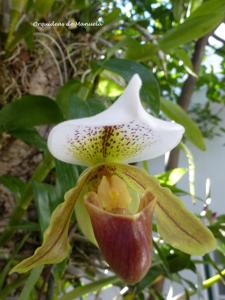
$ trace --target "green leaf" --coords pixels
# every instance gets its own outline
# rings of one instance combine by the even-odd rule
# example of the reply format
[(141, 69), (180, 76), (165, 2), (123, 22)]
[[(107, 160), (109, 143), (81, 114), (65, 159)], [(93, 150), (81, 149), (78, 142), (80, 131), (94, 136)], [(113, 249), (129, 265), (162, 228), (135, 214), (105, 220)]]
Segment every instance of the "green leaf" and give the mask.
[(135, 73), (139, 74), (141, 78), (143, 83), (140, 94), (141, 94), (141, 99), (157, 114), (159, 113), (160, 103), (160, 92), (159, 85), (156, 79), (150, 69), (143, 65), (134, 61), (125, 59), (114, 59), (110, 59), (104, 62), (97, 63), (103, 68), (119, 74), (128, 82)]
[(167, 51), (178, 47), (178, 46), (199, 38), (205, 35), (210, 32), (215, 28), (222, 22), (224, 18), (225, 4), (225, 0), (210, 0), (205, 2), (194, 11), (185, 21), (166, 33), (159, 42), (159, 46), (162, 50)]
[(113, 79), (112, 76), (112, 72), (105, 70), (105, 71), (101, 73), (98, 79), (98, 85), (96, 89), (96, 93), (101, 96), (107, 98), (105, 97), (114, 98), (120, 96), (123, 92), (124, 89), (116, 82), (117, 78), (119, 81), (120, 77), (120, 76), (116, 74), (113, 74)]
[(28, 48), (31, 48), (33, 44), (33, 39), (34, 35), (33, 35), (35, 30), (34, 27), (27, 22), (25, 22), (21, 24), (18, 29), (14, 34), (14, 37), (11, 42), (8, 46), (7, 50), (11, 51), (15, 48), (19, 41), (23, 40), (24, 39), (26, 41)]
[(79, 170), (77, 166), (66, 163), (60, 161), (55, 159), (55, 163), (57, 178), (58, 183), (61, 185), (63, 194), (68, 190), (75, 186), (80, 174), (79, 175)]
[(167, 258), (168, 263), (170, 272), (172, 273), (176, 273), (184, 269), (190, 269), (194, 271), (195, 273), (195, 266), (191, 259), (190, 255), (187, 254), (180, 251), (176, 249), (174, 249), (173, 252), (173, 254), (169, 254)]
[(185, 135), (189, 140), (189, 141), (197, 147), (202, 150), (206, 150), (204, 139), (202, 134), (198, 126), (179, 105), (171, 101), (165, 100), (166, 99), (161, 99), (161, 109), (165, 115), (166, 115), (171, 119), (180, 124), (184, 126), (185, 130)]
[(0, 183), (2, 184), (15, 194), (15, 195), (18, 199), (23, 193), (25, 189), (25, 182), (24, 182), (19, 178), (14, 176), (6, 175), (2, 175), (4, 176), (0, 176)]
[(79, 298), (88, 294), (91, 293), (98, 291), (105, 287), (110, 286), (120, 281), (116, 276), (112, 276), (110, 277), (104, 278), (95, 282), (89, 284), (76, 288), (70, 292), (61, 297), (60, 300), (71, 300)]
[(69, 110), (70, 102), (73, 101), (69, 99), (72, 98), (70, 97), (77, 96), (80, 88), (81, 88), (81, 84), (80, 81), (76, 80), (69, 80), (65, 85), (60, 88), (58, 92), (56, 97), (56, 101), (62, 112), (65, 119), (68, 119), (69, 117)]
[(34, 287), (37, 282), (39, 279), (41, 275), (43, 268), (44, 267), (39, 267), (34, 269), (33, 269), (25, 283), (25, 284), (21, 293), (18, 299), (19, 300), (28, 300), (32, 299), (30, 297), (34, 290)]
[(151, 59), (153, 56), (157, 54), (157, 47), (150, 43), (142, 44), (136, 40), (129, 37), (126, 37), (123, 41), (122, 45), (125, 46), (126, 46), (125, 58), (127, 59), (134, 60), (143, 61)]
[(79, 118), (88, 117), (90, 114), (89, 107), (87, 103), (88, 102), (81, 99), (75, 95), (74, 95), (69, 98), (69, 105), (68, 118), (71, 119), (75, 119)]
[(182, 0), (172, 0), (173, 8), (173, 13), (174, 19), (178, 22), (179, 22), (182, 16), (185, 12), (184, 10), (185, 8), (184, 1)]
[(98, 99), (92, 98), (87, 100), (88, 106), (89, 106), (90, 116), (95, 115), (105, 110), (106, 108), (105, 104), (103, 103), (104, 102)]
[(40, 225), (41, 230), (42, 234), (48, 226), (49, 224), (51, 214), (50, 203), (50, 199), (49, 195), (53, 192), (54, 192), (54, 187), (50, 185), (42, 183), (36, 182), (33, 183), (34, 198), (38, 214), (39, 225)]
[(30, 203), (33, 198), (33, 195), (32, 184), (34, 180), (39, 181), (43, 181), (52, 169), (53, 167), (53, 163), (52, 156), (46, 151), (44, 154), (43, 159), (38, 165), (36, 169), (35, 169), (31, 178), (26, 184), (26, 187), (23, 194), (19, 200), (16, 204), (11, 214), (10, 219), (8, 223), (8, 228), (6, 228), (4, 232), (1, 234), (0, 239), (0, 244), (1, 246), (9, 240), (12, 236), (16, 230), (16, 229), (12, 227), (20, 223), (22, 217), (26, 211)]
[(80, 174), (79, 171), (79, 167), (74, 165), (69, 164), (56, 160), (55, 159), (56, 177), (56, 190), (55, 188), (56, 194), (56, 199), (51, 199), (51, 204), (53, 208), (57, 206), (62, 200), (64, 196), (64, 195), (67, 191), (75, 186)]
[(33, 146), (40, 150), (46, 150), (47, 148), (46, 142), (44, 138), (40, 136), (40, 135), (36, 129), (34, 128), (22, 128), (20, 129), (16, 129), (9, 132), (11, 135), (19, 139), (20, 139), (29, 145)]
[(13, 40), (13, 36), (14, 32), (15, 31), (18, 24), (18, 20), (19, 20), (22, 14), (26, 8), (27, 4), (28, 1), (26, 0), (16, 1), (18, 0), (12, 0), (10, 4), (10, 24), (8, 30), (8, 34), (7, 39), (5, 45), (5, 49), (8, 50)]
[(184, 66), (184, 67), (188, 73), (195, 77), (197, 77), (197, 75), (194, 71), (193, 66), (191, 60), (189, 56), (185, 50), (181, 48), (176, 48), (178, 49), (174, 49), (174, 52), (177, 57), (183, 62)]
[(49, 124), (53, 124), (62, 121), (62, 116), (60, 111), (57, 105), (54, 101), (47, 97), (43, 96), (36, 96), (25, 96), (20, 99), (9, 104), (4, 107), (0, 112), (0, 132), (6, 131), (10, 131), (21, 128), (27, 128), (40, 125)]
[(191, 0), (190, 3), (191, 6), (190, 11), (192, 12), (196, 10), (201, 4), (202, 6), (202, 4), (204, 0)]
[(39, 1), (35, 1), (34, 8), (38, 13), (41, 16), (46, 16), (46, 14), (50, 11), (53, 4), (54, 4), (54, 0), (37, 0)]
[[(217, 217), (216, 221), (208, 227), (210, 228), (210, 229), (221, 244), (219, 244), (219, 248), (217, 249), (221, 250), (221, 248), (225, 250), (225, 235), (224, 237), (223, 233), (225, 230), (225, 215), (220, 215), (222, 216)], [(224, 251), (223, 253), (225, 253)]]
[(161, 174), (156, 175), (156, 177), (160, 182), (160, 184), (171, 185), (171, 186), (174, 185), (186, 174), (187, 170), (186, 168), (175, 168), (175, 169), (165, 172)]
[(22, 222), (19, 223), (21, 224), (15, 225), (11, 225), (10, 227), (10, 225), (7, 227), (16, 231), (20, 230), (21, 231), (28, 232), (33, 231), (37, 231), (41, 228), (40, 227), (38, 223), (28, 222), (26, 220), (26, 223)]
[[(18, 253), (24, 245), (24, 244), (27, 240), (29, 236), (29, 234), (25, 234), (22, 239), (15, 244), (15, 249), (12, 250), (10, 254), (10, 256), (8, 260), (5, 265), (1, 268), (0, 279), (0, 291), (3, 291), (2, 290), (3, 285), (4, 287), (5, 280), (10, 269)], [(0, 293), (0, 299), (4, 299), (6, 298), (1, 297), (1, 292)]]
[(112, 22), (115, 22), (115, 20), (120, 18), (121, 10), (119, 8), (115, 7), (114, 7), (111, 13), (108, 14), (104, 16), (104, 25), (108, 24)]
[(26, 6), (27, 2), (27, 0), (23, 0), (19, 1), (15, 0), (12, 0), (11, 3), (11, 9), (14, 10), (18, 11), (19, 12), (23, 12)]
[(157, 278), (162, 275), (162, 271), (160, 267), (156, 266), (152, 267), (151, 267), (149, 271), (145, 277), (135, 286), (139, 292), (143, 290), (147, 287), (151, 285), (156, 279)]
[(88, 117), (96, 114), (104, 110), (105, 108), (104, 104), (100, 101), (99, 100), (91, 99), (85, 100), (85, 101), (74, 95), (69, 98), (69, 102), (68, 117), (70, 119), (74, 119)]
[(61, 87), (56, 97), (56, 101), (61, 109), (63, 113), (65, 119), (73, 119), (87, 117), (98, 113), (104, 110), (105, 109), (105, 105), (100, 101), (96, 99), (91, 99), (85, 100), (81, 99), (81, 94), (82, 84), (77, 80), (72, 80), (68, 82), (62, 87)]

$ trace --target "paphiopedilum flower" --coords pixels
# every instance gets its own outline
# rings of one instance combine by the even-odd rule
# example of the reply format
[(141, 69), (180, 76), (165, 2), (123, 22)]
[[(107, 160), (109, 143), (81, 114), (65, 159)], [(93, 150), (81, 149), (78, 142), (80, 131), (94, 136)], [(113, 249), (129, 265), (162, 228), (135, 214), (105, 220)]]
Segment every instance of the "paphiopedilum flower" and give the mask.
[(40, 265), (57, 263), (61, 261), (68, 255), (70, 248), (68, 237), (68, 232), (71, 216), (75, 208), (78, 222), (84, 234), (100, 248), (105, 259), (114, 271), (129, 284), (133, 284), (141, 280), (150, 267), (152, 254), (152, 218), (154, 213), (157, 223), (158, 232), (165, 241), (174, 247), (189, 254), (202, 255), (215, 248), (215, 239), (209, 230), (202, 224), (198, 218), (185, 209), (181, 201), (167, 189), (160, 186), (158, 181), (142, 170), (127, 164), (157, 157), (174, 148), (180, 141), (184, 132), (183, 127), (175, 123), (165, 121), (156, 118), (147, 113), (142, 106), (139, 96), (141, 81), (138, 75), (134, 75), (124, 93), (113, 105), (103, 112), (93, 117), (72, 120), (61, 123), (51, 130), (48, 140), (48, 147), (53, 156), (64, 162), (88, 166), (90, 166), (80, 177), (75, 187), (65, 194), (65, 201), (58, 206), (53, 213), (49, 226), (44, 235), (43, 243), (32, 256), (19, 263), (12, 271), (25, 272)]

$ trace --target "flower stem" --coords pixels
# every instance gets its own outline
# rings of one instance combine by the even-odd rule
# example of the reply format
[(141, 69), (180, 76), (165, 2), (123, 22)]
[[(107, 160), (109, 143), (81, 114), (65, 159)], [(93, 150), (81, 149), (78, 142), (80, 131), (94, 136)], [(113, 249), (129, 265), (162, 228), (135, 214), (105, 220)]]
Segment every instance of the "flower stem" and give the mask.
[(75, 288), (74, 290), (66, 294), (59, 299), (62, 300), (71, 300), (76, 298), (81, 297), (90, 293), (95, 292), (110, 285), (112, 285), (115, 283), (119, 282), (120, 280), (119, 278), (115, 276), (111, 276), (89, 284)]
[(225, 269), (221, 272), (221, 276), (220, 274), (217, 274), (211, 277), (210, 278), (203, 281), (203, 288), (206, 289), (210, 287), (214, 284), (223, 279), (224, 276), (225, 278)]
[[(202, 287), (203, 289), (207, 289), (211, 287), (213, 285), (224, 278), (222, 277), (225, 277), (225, 269), (221, 272), (221, 276), (220, 274), (217, 274), (207, 279), (202, 282)], [(178, 295), (173, 299), (178, 300), (184, 299), (185, 295), (185, 293), (183, 293)], [(194, 290), (189, 290), (187, 291), (189, 296), (191, 296), (195, 294), (197, 292)]]

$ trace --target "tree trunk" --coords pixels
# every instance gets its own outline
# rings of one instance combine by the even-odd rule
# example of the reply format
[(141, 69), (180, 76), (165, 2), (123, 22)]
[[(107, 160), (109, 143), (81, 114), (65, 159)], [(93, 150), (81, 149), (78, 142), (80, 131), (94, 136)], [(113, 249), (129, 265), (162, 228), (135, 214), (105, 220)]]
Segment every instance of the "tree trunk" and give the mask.
[[(197, 78), (189, 74), (189, 75), (182, 88), (181, 94), (179, 98), (178, 103), (185, 111), (187, 111), (192, 99), (192, 98), (196, 84)], [(200, 68), (205, 48), (206, 45), (209, 37), (209, 35), (207, 35), (201, 38), (196, 42), (194, 52), (192, 58), (192, 62), (194, 71), (198, 76)], [(169, 170), (177, 167), (179, 158), (179, 148), (177, 147), (171, 151), (166, 168), (166, 170)]]

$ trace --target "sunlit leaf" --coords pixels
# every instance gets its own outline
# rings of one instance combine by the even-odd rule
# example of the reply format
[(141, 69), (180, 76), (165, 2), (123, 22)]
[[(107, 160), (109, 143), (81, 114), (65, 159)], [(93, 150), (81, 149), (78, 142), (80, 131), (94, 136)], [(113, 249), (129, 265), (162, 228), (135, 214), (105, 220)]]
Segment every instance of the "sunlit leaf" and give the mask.
[(160, 39), (159, 44), (160, 48), (165, 51), (168, 51), (181, 45), (201, 37), (212, 31), (215, 28), (223, 21), (224, 17), (225, 6), (225, 2), (220, 0), (210, 0), (205, 2), (200, 6), (181, 24), (180, 24), (169, 31), (165, 33), (165, 35)]
[(125, 59), (118, 59), (110, 59), (104, 62), (99, 62), (99, 65), (106, 69), (119, 74), (128, 82), (135, 73), (139, 74), (142, 80), (141, 96), (142, 100), (158, 115), (160, 104), (160, 94), (159, 85), (156, 79), (150, 69), (143, 65), (134, 61)]
[(188, 54), (184, 49), (180, 48), (176, 48), (175, 50), (174, 48), (174, 52), (177, 57), (183, 62), (184, 66), (184, 67), (187, 71), (190, 74), (195, 77), (197, 77), (197, 75), (194, 70), (193, 67), (192, 61), (191, 60)]
[(160, 182), (161, 184), (170, 185), (174, 185), (181, 180), (182, 177), (186, 174), (187, 170), (186, 168), (176, 168), (174, 169), (161, 174), (157, 174), (156, 177)]
[(185, 134), (188, 139), (197, 147), (202, 150), (206, 150), (204, 139), (202, 134), (198, 126), (188, 115), (179, 105), (171, 101), (163, 99), (161, 99), (161, 109), (163, 112), (165, 114), (171, 119), (180, 124), (184, 126), (185, 130)]
[(109, 74), (105, 73), (110, 71), (106, 71), (104, 72), (102, 73), (99, 79), (97, 90), (97, 92), (99, 95), (111, 97), (116, 97), (120, 95), (123, 91), (123, 88), (117, 83), (112, 79), (107, 76)]

